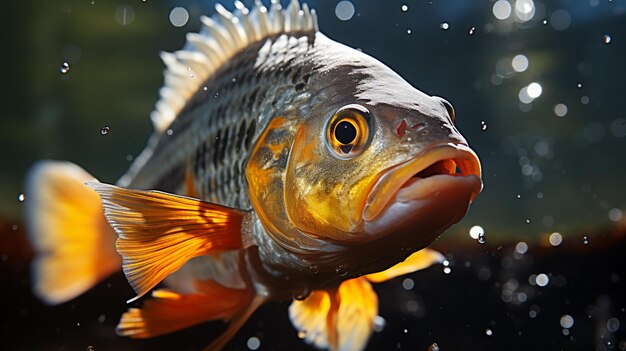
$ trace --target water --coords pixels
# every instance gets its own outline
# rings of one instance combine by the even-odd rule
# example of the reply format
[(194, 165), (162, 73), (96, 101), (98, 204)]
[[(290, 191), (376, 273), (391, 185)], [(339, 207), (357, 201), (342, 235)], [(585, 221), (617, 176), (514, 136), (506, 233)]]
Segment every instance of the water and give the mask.
[[(624, 299), (626, 276), (623, 265), (626, 200), (623, 154), (626, 138), (626, 53), (625, 0), (560, 2), (522, 1), (460, 2), (456, 4), (437, 2), (386, 2), (355, 1), (315, 2), (322, 30), (330, 37), (375, 56), (430, 95), (442, 96), (454, 104), (457, 126), (481, 158), (485, 187), (465, 218), (433, 243), (454, 265), (441, 265), (375, 286), (379, 301), (376, 332), (370, 342), (368, 350), (395, 348), (399, 342), (402, 350), (455, 350), (471, 348), (486, 350), (566, 349), (571, 350), (614, 350), (626, 348)], [(31, 197), (22, 198), (25, 169), (41, 158), (76, 161), (103, 181), (114, 182), (143, 147), (151, 132), (149, 118), (162, 78), (163, 65), (157, 58), (158, 51), (179, 49), (185, 32), (199, 29), (198, 15), (210, 11), (210, 1), (138, 2), (68, 1), (61, 3), (37, 0), (33, 2), (6, 2), (3, 11), (12, 14), (4, 24), (13, 31), (1, 40), (4, 48), (21, 48), (13, 55), (4, 55), (6, 87), (0, 95), (3, 126), (0, 130), (2, 177), (0, 188), (0, 268), (6, 289), (2, 290), (1, 349), (201, 349), (224, 328), (215, 322), (161, 338), (136, 341), (117, 337), (113, 330), (132, 293), (122, 274), (113, 275), (93, 291), (75, 301), (53, 308), (45, 307), (30, 294), (29, 267), (32, 252), (27, 245), (21, 216)], [(285, 302), (263, 306), (246, 325), (226, 349), (307, 349), (288, 320)], [(305, 274), (321, 274), (317, 266), (303, 267)], [(71, 45), (78, 47), (80, 56), (63, 49)], [(344, 266), (337, 274), (348, 274)]]

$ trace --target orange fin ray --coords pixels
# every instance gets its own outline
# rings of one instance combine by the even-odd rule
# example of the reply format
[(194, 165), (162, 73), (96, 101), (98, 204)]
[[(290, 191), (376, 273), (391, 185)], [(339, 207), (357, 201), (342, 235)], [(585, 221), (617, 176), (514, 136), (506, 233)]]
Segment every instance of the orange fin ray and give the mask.
[(334, 351), (355, 350), (361, 350), (365, 348), (367, 342), (373, 331), (374, 320), (378, 313), (378, 298), (371, 285), (367, 280), (361, 277), (344, 281), (335, 292), (313, 291), (309, 297), (303, 301), (293, 301), (289, 309), (290, 319), (298, 331), (303, 335), (306, 342), (322, 349), (328, 348)]
[(193, 257), (242, 248), (242, 237), (241, 228), (245, 212), (186, 197), (155, 191), (131, 190), (101, 183), (88, 183), (101, 197), (106, 218), (118, 235), (117, 249), (123, 258), (123, 270), (130, 284), (138, 295), (129, 301), (133, 301), (144, 295), (171, 273), (175, 272), (186, 262)]
[(192, 294), (182, 294), (167, 290), (155, 290), (152, 294), (153, 298), (146, 301), (142, 308), (131, 308), (123, 314), (116, 330), (119, 335), (134, 338), (149, 338), (173, 332), (212, 320), (230, 320), (239, 313), (242, 304), (248, 304), (251, 299), (252, 294), (250, 289), (232, 289), (224, 287), (212, 281), (208, 280), (196, 283), (198, 293)]
[(121, 258), (115, 250), (115, 233), (106, 221), (98, 194), (83, 184), (96, 179), (80, 167), (69, 162), (49, 161), (40, 161), (28, 173), (26, 184), (25, 218), (30, 240), (37, 254), (32, 267), (32, 277), (34, 294), (49, 304), (63, 303), (79, 295), (100, 281), (121, 268)]
[(402, 262), (395, 265), (386, 270), (379, 272), (366, 275), (365, 278), (371, 282), (378, 283), (386, 281), (396, 277), (427, 268), (433, 264), (443, 262), (445, 258), (442, 254), (434, 250), (425, 248), (412, 254)]

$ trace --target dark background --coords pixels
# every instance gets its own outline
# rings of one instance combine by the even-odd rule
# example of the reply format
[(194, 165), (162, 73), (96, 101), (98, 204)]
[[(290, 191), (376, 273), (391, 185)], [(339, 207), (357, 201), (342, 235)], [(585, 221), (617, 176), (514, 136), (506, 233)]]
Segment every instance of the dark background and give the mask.
[[(624, 184), (626, 125), (626, 0), (572, 0), (532, 2), (534, 17), (522, 22), (515, 14), (516, 3), (521, 8), (524, 0), (510, 0), (514, 12), (505, 21), (494, 18), (492, 1), (353, 1), (356, 12), (350, 20), (341, 22), (335, 14), (336, 1), (309, 1), (318, 12), (321, 30), (331, 38), (375, 56), (424, 92), (445, 97), (455, 106), (458, 126), (483, 161), (485, 188), (466, 217), (433, 245), (450, 259), (452, 273), (444, 274), (440, 266), (410, 275), (415, 287), (404, 290), (402, 278), (377, 286), (385, 329), (372, 337), (369, 349), (425, 350), (435, 341), (442, 350), (494, 350), (498, 349), (595, 350), (626, 349), (624, 268), (626, 189)], [(115, 275), (84, 296), (58, 307), (43, 306), (30, 295), (27, 266), (32, 255), (22, 229), (20, 196), (26, 169), (40, 158), (65, 159), (79, 164), (103, 181), (114, 182), (144, 146), (151, 131), (149, 117), (162, 81), (161, 50), (175, 51), (184, 45), (184, 33), (199, 30), (199, 14), (211, 14), (214, 1), (53, 1), (35, 0), (27, 2), (5, 2), (2, 9), (0, 123), (0, 254), (1, 291), (0, 349), (84, 350), (91, 346), (98, 350), (119, 349), (202, 349), (221, 329), (219, 324), (205, 325), (154, 340), (138, 341), (116, 337), (112, 331), (132, 292), (121, 274)], [(294, 349), (305, 348), (287, 319), (286, 303), (263, 306), (228, 347), (243, 350), (251, 335), (261, 339), (261, 349)], [(530, 104), (520, 103), (519, 91), (534, 81), (543, 86), (542, 94)], [(168, 19), (172, 7), (185, 6), (191, 18), (183, 28), (175, 28)], [(524, 72), (514, 72), (510, 60), (517, 55), (526, 55), (530, 65)], [(481, 245), (467, 235), (473, 225), (483, 226), (487, 244)], [(531, 285), (533, 274), (547, 273), (551, 283), (544, 287)], [(575, 321), (565, 336), (559, 321), (563, 315), (570, 315)], [(530, 246), (526, 255), (513, 255), (515, 245), (522, 240)], [(552, 232), (560, 232), (564, 243), (553, 247), (547, 240)], [(553, 112), (556, 104), (566, 104), (568, 113), (560, 118)], [(606, 323), (615, 317), (621, 325), (613, 332)], [(64, 61), (71, 67), (66, 74), (59, 72)], [(110, 133), (100, 134), (105, 125)]]

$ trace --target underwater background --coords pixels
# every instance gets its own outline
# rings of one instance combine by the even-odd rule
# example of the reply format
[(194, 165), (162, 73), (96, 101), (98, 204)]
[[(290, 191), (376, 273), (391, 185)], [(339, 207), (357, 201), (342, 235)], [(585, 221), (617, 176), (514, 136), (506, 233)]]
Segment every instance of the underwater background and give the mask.
[[(332, 39), (361, 50), (384, 62), (421, 91), (448, 99), (456, 109), (456, 125), (482, 160), (485, 187), (465, 218), (431, 245), (448, 257), (445, 264), (374, 286), (380, 297), (378, 325), (367, 349), (430, 350), (435, 342), (440, 350), (626, 350), (626, 66), (626, 0), (577, 0), (543, 1), (522, 0), (474, 1), (442, 0), (336, 1), (314, 0), (306, 2), (318, 12), (320, 30)], [(121, 273), (115, 274), (81, 297), (56, 307), (45, 306), (30, 293), (29, 264), (32, 256), (22, 221), (23, 181), (27, 169), (39, 159), (70, 160), (105, 182), (114, 183), (144, 146), (152, 130), (149, 115), (157, 99), (164, 66), (158, 56), (159, 50), (174, 51), (182, 48), (185, 33), (200, 30), (199, 15), (213, 14), (215, 1), (100, 0), (7, 1), (2, 4), (2, 87), (0, 95), (0, 350), (200, 350), (223, 330), (221, 324), (206, 324), (152, 340), (134, 340), (117, 337), (113, 329), (133, 292)], [(226, 347), (230, 350), (283, 350), (308, 349), (287, 318), (287, 302), (264, 305)], [(234, 9), (231, 0), (223, 0), (224, 7)]]

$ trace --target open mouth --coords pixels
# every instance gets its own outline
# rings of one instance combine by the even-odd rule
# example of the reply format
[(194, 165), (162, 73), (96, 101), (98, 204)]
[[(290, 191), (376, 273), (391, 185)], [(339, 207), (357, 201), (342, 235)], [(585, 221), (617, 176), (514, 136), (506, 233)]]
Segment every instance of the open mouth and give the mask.
[(470, 192), (470, 203), (478, 194), (482, 188), (480, 163), (476, 154), (468, 146), (450, 143), (446, 143), (430, 147), (413, 159), (387, 170), (379, 179), (369, 193), (363, 215), (363, 220), (370, 221), (380, 215), (393, 201), (407, 202), (435, 195), (442, 190), (452, 188)]

